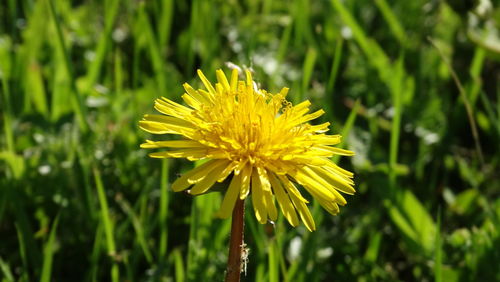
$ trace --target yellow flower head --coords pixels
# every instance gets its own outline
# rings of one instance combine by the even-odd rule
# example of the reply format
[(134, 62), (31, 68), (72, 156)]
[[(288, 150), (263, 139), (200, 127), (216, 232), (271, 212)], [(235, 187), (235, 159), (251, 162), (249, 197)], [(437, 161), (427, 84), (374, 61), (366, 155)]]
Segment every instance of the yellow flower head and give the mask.
[(154, 108), (164, 115), (145, 115), (139, 126), (144, 130), (154, 134), (174, 134), (183, 136), (181, 140), (165, 141), (146, 141), (141, 148), (171, 148), (171, 150), (151, 153), (150, 156), (156, 158), (186, 158), (190, 160), (208, 159), (208, 161), (181, 176), (172, 185), (173, 191), (181, 191), (190, 188), (189, 193), (195, 195), (205, 193), (217, 182), (221, 182), (232, 176), (219, 212), (220, 217), (226, 218), (230, 216), (237, 198), (245, 199), (250, 193), (257, 220), (261, 223), (277, 219), (276, 199), (284, 215), (292, 226), (298, 226), (300, 217), (310, 231), (315, 230), (315, 224), (307, 205), (308, 201), (302, 196), (296, 184), (300, 184), (309, 193), (329, 212), (334, 215), (339, 212), (339, 205), (346, 205), (346, 200), (338, 191), (349, 194), (355, 193), (352, 180), (353, 174), (341, 168), (329, 159), (334, 155), (352, 156), (353, 152), (333, 147), (341, 141), (341, 135), (327, 135), (329, 123), (314, 125), (307, 123), (323, 114), (323, 109), (309, 114), (310, 101), (306, 101), (294, 106), (285, 99), (289, 88), (284, 88), (276, 95), (257, 88), (249, 71), (246, 71), (246, 81), (238, 81), (238, 70), (233, 71), (229, 82), (223, 72), (219, 69), (216, 73), (218, 84), (212, 85), (200, 70), (198, 74), (207, 90), (195, 90), (188, 84), (183, 84), (186, 92), (182, 97), (188, 107), (176, 103), (166, 98), (156, 99)]

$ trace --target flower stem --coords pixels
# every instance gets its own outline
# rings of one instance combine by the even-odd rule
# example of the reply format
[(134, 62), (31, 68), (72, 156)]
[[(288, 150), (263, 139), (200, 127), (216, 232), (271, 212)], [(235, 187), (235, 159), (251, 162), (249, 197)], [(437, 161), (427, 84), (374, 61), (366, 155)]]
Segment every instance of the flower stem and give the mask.
[(232, 220), (230, 242), (229, 252), (226, 273), (226, 282), (240, 282), (240, 275), (242, 268), (242, 259), (244, 244), (244, 200), (237, 199), (232, 215)]

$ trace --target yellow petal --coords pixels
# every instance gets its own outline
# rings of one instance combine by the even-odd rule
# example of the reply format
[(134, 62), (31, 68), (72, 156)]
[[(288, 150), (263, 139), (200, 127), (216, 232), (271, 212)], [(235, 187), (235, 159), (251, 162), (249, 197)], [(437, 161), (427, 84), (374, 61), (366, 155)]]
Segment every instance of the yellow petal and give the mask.
[(310, 104), (311, 106), (311, 102), (308, 100), (306, 100), (296, 105), (292, 108), (294, 112), (303, 111), (301, 110), (307, 109), (308, 111)]
[(344, 169), (340, 167), (336, 164), (332, 162), (331, 162), (327, 165), (329, 166), (324, 168), (326, 169), (333, 170), (337, 173), (339, 173), (346, 177), (351, 178), (353, 178), (354, 174), (351, 172)]
[(204, 105), (206, 106), (213, 106), (214, 100), (214, 96), (210, 93), (202, 89), (198, 89), (197, 92), (205, 99), (211, 102)]
[(143, 148), (161, 148), (165, 147), (176, 148), (193, 148), (198, 147), (202, 148), (206, 146), (202, 144), (197, 141), (191, 140), (182, 140), (160, 141), (156, 141), (146, 140), (146, 143), (141, 144), (140, 147)]
[(285, 177), (278, 175), (278, 177), (285, 186), (284, 186), (287, 190), (290, 198), (301, 219), (304, 223), (309, 231), (315, 231), (315, 224), (311, 214), (306, 204), (307, 200), (304, 199), (300, 194), (294, 184)]
[[(333, 197), (333, 200), (339, 204), (344, 205), (347, 203), (344, 197), (329, 183), (323, 178), (321, 177), (317, 174), (309, 167), (303, 167), (302, 170), (309, 178), (308, 184), (312, 186), (309, 187), (311, 187), (317, 188), (312, 190), (314, 190), (320, 194), (320, 196), (323, 196), (323, 192), (322, 188), (327, 191), (330, 192)], [(330, 200), (332, 198), (323, 198), (326, 200)]]
[(275, 206), (274, 201), (273, 195), (271, 189), (271, 184), (268, 177), (267, 172), (264, 168), (260, 167), (257, 167), (257, 173), (259, 176), (259, 181), (262, 188), (262, 192), (264, 196), (264, 201), (266, 208), (267, 212), (269, 215), (269, 219), (276, 221), (277, 218), (278, 220), (278, 211)]
[(240, 191), (240, 189), (242, 182), (242, 178), (241, 174), (239, 175), (233, 175), (233, 177), (229, 186), (226, 192), (219, 211), (218, 212), (218, 216), (222, 218), (227, 218), (232, 215), (231, 214), (233, 210)]
[(150, 153), (149, 156), (153, 158), (180, 158), (201, 159), (205, 157), (206, 157), (208, 150), (205, 148), (197, 149), (199, 148), (195, 149), (182, 149), (178, 150), (166, 151)]
[(217, 182), (223, 182), (234, 170), (234, 169), (237, 165), (237, 163), (235, 162), (231, 162), (222, 172)]
[(260, 182), (259, 176), (256, 170), (254, 169), (252, 173), (251, 181), (252, 197), (252, 201), (255, 213), (257, 219), (261, 224), (265, 224), (267, 221), (267, 212), (265, 204), (265, 200), (261, 183)]
[(191, 178), (202, 178), (213, 169), (214, 169), (215, 165), (220, 161), (218, 160), (210, 160), (184, 174), (173, 182), (171, 187), (174, 192), (177, 192), (182, 191), (186, 189), (190, 186), (193, 184), (188, 181)]
[(230, 84), (231, 91), (235, 91), (237, 90), (238, 82), (238, 71), (236, 68), (232, 70)]
[(187, 93), (188, 94), (196, 100), (203, 104), (211, 104), (211, 100), (206, 96), (201, 93), (202, 92), (197, 91), (193, 88), (187, 83), (184, 83), (183, 86)]
[(242, 185), (240, 195), (240, 199), (244, 200), (248, 195), (250, 190), (250, 183), (252, 172), (252, 166), (248, 164), (241, 170), (242, 181)]
[(295, 194), (289, 194), (293, 204), (298, 212), (300, 217), (309, 231), (313, 231), (317, 228), (315, 228), (315, 224), (311, 214), (308, 208), (305, 203), (295, 196)]
[(160, 112), (166, 115), (172, 116), (180, 118), (184, 118), (190, 115), (193, 111), (193, 110), (189, 108), (172, 101), (164, 97), (160, 98), (162, 99), (156, 99), (154, 108)]
[(249, 86), (252, 91), (248, 91), (250, 92), (253, 92), (253, 83), (254, 83), (253, 81), (251, 72), (247, 69), (245, 70), (246, 78), (246, 85), (248, 88)]
[(335, 145), (340, 143), (342, 139), (340, 135), (326, 135), (320, 134), (322, 135), (316, 135), (312, 137), (314, 141), (318, 144), (325, 145)]
[(230, 90), (230, 86), (228, 81), (223, 71), (219, 69), (219, 70), (216, 71), (216, 74), (218, 82), (222, 85), (224, 90)]
[(201, 70), (197, 70), (198, 75), (202, 81), (202, 82), (206, 88), (212, 96), (215, 96), (216, 92), (209, 80), (207, 79)]
[(324, 110), (319, 110), (310, 114), (305, 115), (293, 121), (295, 122), (292, 123), (297, 124), (301, 124), (311, 120), (313, 120), (319, 117), (325, 113)]
[(269, 179), (271, 184), (277, 200), (282, 212), (291, 225), (295, 227), (299, 224), (298, 217), (294, 207), (287, 193), (286, 194), (283, 187), (280, 182), (272, 172), (268, 173)]
[(200, 109), (201, 105), (201, 103), (197, 100), (191, 96), (187, 94), (185, 94), (181, 96), (181, 97), (184, 101), (186, 104), (195, 109)]
[(328, 201), (334, 201), (335, 197), (333, 193), (327, 188), (318, 183), (315, 179), (313, 179), (307, 174), (302, 170), (298, 170), (291, 175), (311, 194), (313, 194), (313, 193), (319, 197)]
[(352, 156), (356, 154), (352, 151), (338, 148), (334, 147), (324, 146), (317, 146), (323, 149), (327, 150), (335, 154), (345, 156)]
[(234, 167), (235, 174), (240, 174), (241, 172), (245, 167), (248, 161), (244, 160), (246, 161), (243, 161), (237, 162), (237, 164), (235, 168)]
[(159, 115), (145, 115), (143, 119), (139, 123), (140, 128), (148, 132), (155, 134), (181, 134), (186, 136), (191, 136), (195, 133), (196, 126), (191, 123), (181, 119), (174, 117)]
[(289, 91), (289, 88), (285, 87), (283, 88), (282, 88), (279, 94), (284, 98), (286, 97)]
[(305, 203), (308, 203), (308, 201), (304, 198), (303, 197), (295, 186), (286, 176), (278, 175), (277, 174), (278, 177), (284, 185), (285, 190), (290, 194), (292, 194), (296, 196), (294, 197)]
[(271, 185), (267, 176), (267, 172), (264, 168), (260, 167), (257, 167), (257, 171), (262, 188), (266, 191), (271, 191)]
[(286, 160), (296, 162), (302, 164), (312, 165), (317, 166), (322, 166), (326, 164), (329, 160), (320, 157), (304, 155), (285, 155), (282, 160)]
[(341, 177), (337, 174), (333, 172), (320, 167), (311, 167), (312, 170), (322, 178), (326, 180), (327, 182), (331, 183), (334, 188), (339, 190), (347, 194), (351, 194), (351, 195), (355, 193), (355, 189), (350, 185), (354, 183), (349, 179), (345, 179)]
[(309, 129), (310, 132), (321, 133), (328, 131), (328, 128), (330, 124), (329, 122), (327, 122), (317, 125), (311, 126)]
[(263, 189), (263, 196), (264, 196), (267, 213), (269, 215), (269, 219), (273, 221), (276, 221), (278, 216), (277, 210), (275, 204), (273, 195), (271, 191)]
[(340, 210), (338, 204), (335, 202), (329, 202), (322, 200), (319, 198), (317, 198), (321, 206), (331, 214), (333, 215), (337, 215), (338, 214)]
[(192, 189), (190, 190), (190, 194), (195, 195), (201, 194), (206, 192), (210, 187), (212, 187), (219, 178), (222, 172), (227, 166), (230, 162), (226, 160), (227, 161), (220, 161), (218, 165), (217, 163), (214, 168), (200, 181), (194, 185)]

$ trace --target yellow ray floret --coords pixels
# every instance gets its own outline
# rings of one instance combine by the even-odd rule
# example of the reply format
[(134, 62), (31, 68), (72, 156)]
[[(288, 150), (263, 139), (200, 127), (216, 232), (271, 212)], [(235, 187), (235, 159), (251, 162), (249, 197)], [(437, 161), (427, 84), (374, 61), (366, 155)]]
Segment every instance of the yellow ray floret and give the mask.
[(330, 213), (336, 215), (339, 211), (339, 205), (346, 205), (346, 200), (339, 192), (350, 194), (355, 193), (352, 173), (341, 168), (330, 160), (335, 155), (352, 156), (355, 152), (331, 146), (341, 143), (341, 135), (327, 135), (329, 123), (314, 125), (308, 123), (324, 114), (324, 110), (310, 111), (311, 102), (305, 101), (294, 106), (285, 99), (289, 88), (284, 88), (276, 95), (257, 88), (250, 72), (246, 70), (246, 80), (239, 80), (238, 70), (233, 70), (229, 81), (221, 69), (216, 72), (217, 83), (212, 84), (200, 70), (198, 74), (205, 88), (196, 90), (187, 83), (183, 85), (186, 92), (182, 98), (187, 107), (165, 98), (155, 100), (155, 108), (161, 115), (147, 115), (138, 123), (142, 129), (153, 134), (165, 134), (178, 135), (181, 139), (164, 141), (147, 141), (140, 147), (149, 149), (164, 148), (169, 150), (151, 153), (150, 156), (156, 158), (186, 158), (190, 160), (208, 159), (208, 161), (186, 173), (174, 181), (171, 188), (175, 191), (187, 190), (194, 195), (206, 193), (216, 182), (222, 182), (229, 177), (230, 181), (218, 213), (220, 217), (226, 218), (230, 216), (237, 199), (244, 199), (250, 194), (257, 220), (262, 223), (277, 219), (278, 213), (275, 202), (292, 226), (297, 226), (300, 218), (310, 231), (315, 230), (315, 224), (307, 205), (308, 201), (303, 197), (296, 184), (300, 185)]

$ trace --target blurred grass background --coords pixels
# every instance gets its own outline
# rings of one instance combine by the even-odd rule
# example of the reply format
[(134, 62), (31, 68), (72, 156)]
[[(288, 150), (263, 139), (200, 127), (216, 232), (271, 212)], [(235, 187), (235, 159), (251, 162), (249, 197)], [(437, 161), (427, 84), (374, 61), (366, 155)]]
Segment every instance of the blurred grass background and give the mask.
[(262, 87), (274, 92), (287, 85), (292, 102), (308, 99), (328, 112), (321, 120), (333, 122), (332, 131), (347, 137), (342, 145), (357, 152), (354, 158), (335, 159), (355, 173), (358, 193), (350, 198), (338, 217), (330, 216), (316, 204), (311, 207), (319, 229), (311, 234), (302, 226), (294, 230), (281, 217), (275, 225), (258, 225), (247, 202), (246, 241), (250, 250), (245, 281), (500, 281), (500, 179), (499, 175), (500, 147), (500, 9), (488, 0), (466, 1), (398, 1), (392, 0), (346, 1), (175, 1), (171, 0), (117, 1), (4, 0), (0, 2), (0, 122), (0, 278), (5, 281), (221, 281), (224, 277), (230, 221), (213, 218), (222, 198), (218, 192), (195, 198), (168, 190), (171, 181), (194, 164), (185, 161), (149, 159), (139, 145), (149, 135), (139, 130), (137, 123), (145, 113), (153, 113), (153, 100), (161, 95), (179, 101), (184, 81), (202, 87), (194, 75), (198, 67), (214, 80), (214, 69), (225, 68), (226, 62), (251, 67)]

